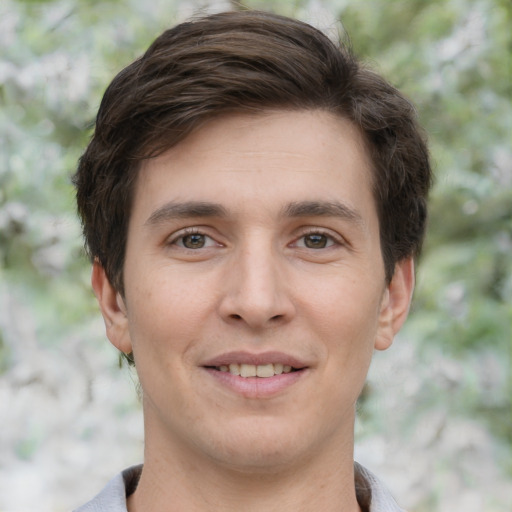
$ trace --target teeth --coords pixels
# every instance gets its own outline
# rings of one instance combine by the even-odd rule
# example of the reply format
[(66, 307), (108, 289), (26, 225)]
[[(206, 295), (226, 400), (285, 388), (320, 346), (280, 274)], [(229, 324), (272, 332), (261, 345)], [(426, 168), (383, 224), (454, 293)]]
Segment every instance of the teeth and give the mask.
[(256, 375), (259, 377), (270, 377), (274, 376), (275, 372), (274, 371), (274, 365), (272, 364), (268, 364), (266, 365), (258, 365), (256, 368)]
[(257, 376), (257, 370), (255, 365), (247, 364), (241, 364), (240, 367), (240, 376), (243, 377), (253, 377)]
[(217, 369), (222, 372), (228, 372), (234, 375), (246, 378), (249, 377), (255, 377), (266, 378), (285, 373), (289, 373), (292, 371), (292, 367), (288, 365), (284, 365), (280, 363), (260, 365), (244, 364), (238, 364), (234, 363), (229, 365), (220, 365)]

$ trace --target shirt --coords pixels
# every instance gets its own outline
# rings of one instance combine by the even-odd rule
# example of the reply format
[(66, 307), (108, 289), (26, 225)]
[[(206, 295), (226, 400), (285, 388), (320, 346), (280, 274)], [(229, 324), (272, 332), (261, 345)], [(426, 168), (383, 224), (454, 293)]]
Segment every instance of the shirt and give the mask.
[[(127, 512), (126, 498), (135, 491), (142, 471), (142, 464), (128, 468), (114, 477), (96, 497), (84, 505), (73, 512)], [(405, 512), (397, 504), (385, 486), (368, 470), (359, 464), (354, 463), (357, 500), (363, 511), (372, 512)]]

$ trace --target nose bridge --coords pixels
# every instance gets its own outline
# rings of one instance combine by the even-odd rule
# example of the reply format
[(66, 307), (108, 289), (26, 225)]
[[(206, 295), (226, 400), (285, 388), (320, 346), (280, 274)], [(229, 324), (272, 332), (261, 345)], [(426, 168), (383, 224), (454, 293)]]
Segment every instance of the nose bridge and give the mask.
[(241, 320), (254, 328), (265, 326), (269, 322), (275, 323), (278, 319), (282, 321), (291, 315), (293, 308), (291, 300), (287, 292), (285, 278), (280, 254), (276, 250), (270, 237), (255, 234), (244, 241), (233, 254), (233, 260), (229, 270), (228, 285), (223, 298), (223, 315), (232, 319)]
[(273, 302), (279, 283), (278, 261), (270, 244), (252, 244), (247, 247), (243, 248), (239, 257), (239, 263), (241, 267), (241, 274), (242, 278), (239, 287), (239, 292), (242, 296), (247, 295), (246, 300), (254, 300), (255, 304), (265, 305), (269, 306)]

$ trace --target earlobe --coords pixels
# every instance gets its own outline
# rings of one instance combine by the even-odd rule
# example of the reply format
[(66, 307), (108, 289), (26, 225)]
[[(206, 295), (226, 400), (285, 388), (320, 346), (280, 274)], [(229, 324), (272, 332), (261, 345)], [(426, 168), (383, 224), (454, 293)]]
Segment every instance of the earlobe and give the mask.
[(414, 288), (415, 279), (414, 274), (414, 262), (412, 258), (408, 258), (397, 263), (395, 267), (395, 271), (392, 279), (385, 290), (381, 304), (378, 332), (375, 343), (375, 349), (380, 350), (385, 350), (391, 345), (395, 336), (398, 332), (407, 318)]
[(114, 346), (119, 350), (125, 353), (132, 353), (132, 346), (129, 333), (127, 313), (125, 303), (120, 293), (113, 287), (108, 278), (102, 265), (96, 260), (93, 265), (91, 280), (92, 286), (100, 307), (105, 324), (107, 337)]

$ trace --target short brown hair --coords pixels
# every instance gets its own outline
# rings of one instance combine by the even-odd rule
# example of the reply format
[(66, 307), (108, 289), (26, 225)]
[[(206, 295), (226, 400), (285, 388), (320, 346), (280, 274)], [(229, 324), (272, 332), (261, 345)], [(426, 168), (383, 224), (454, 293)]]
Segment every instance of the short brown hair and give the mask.
[(98, 112), (94, 136), (80, 160), (74, 180), (77, 190), (78, 210), (82, 220), (86, 247), (91, 258), (99, 260), (114, 287), (123, 294), (123, 269), (128, 225), (135, 182), (141, 161), (173, 147), (212, 117), (231, 112), (256, 112), (269, 109), (323, 109), (351, 120), (362, 132), (373, 164), (373, 185), (380, 226), (381, 247), (387, 280), (391, 280), (396, 262), (418, 254), (424, 237), (426, 218), (426, 199), (431, 183), (431, 172), (425, 139), (416, 121), (415, 111), (409, 101), (384, 79), (359, 63), (345, 45), (333, 42), (324, 34), (306, 23), (273, 14), (256, 11), (216, 13), (183, 23), (165, 32), (155, 40), (143, 56), (121, 71), (106, 90)]

